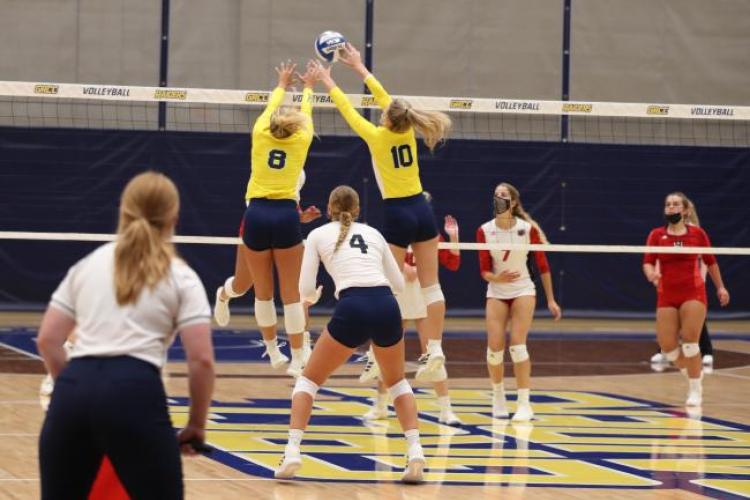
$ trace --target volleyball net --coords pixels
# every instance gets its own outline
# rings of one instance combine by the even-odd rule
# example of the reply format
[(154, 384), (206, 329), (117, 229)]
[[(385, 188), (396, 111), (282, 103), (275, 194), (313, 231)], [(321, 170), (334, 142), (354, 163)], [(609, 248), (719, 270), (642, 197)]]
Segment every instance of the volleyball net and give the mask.
[[(444, 111), (450, 115), (454, 124), (450, 137), (460, 139), (536, 141), (564, 141), (584, 143), (745, 147), (750, 146), (750, 106), (689, 104), (597, 102), (491, 98), (400, 96), (423, 109)], [(236, 90), (0, 81), (0, 126), (21, 127), (52, 127), (127, 130), (164, 130), (206, 132), (248, 132), (268, 100), (269, 90)], [(319, 93), (314, 95), (315, 107), (313, 115), (316, 133), (320, 135), (352, 135), (352, 131), (337, 112), (328, 95)], [(355, 108), (367, 110), (377, 119), (379, 111), (372, 96), (363, 94), (348, 94)], [(292, 105), (300, 103), (301, 93), (288, 92), (285, 104)]]
[[(554, 101), (526, 99), (401, 96), (420, 108), (447, 112), (455, 123), (446, 146), (421, 158), (423, 185), (433, 193), (436, 215), (453, 214), (461, 224), (461, 244), (441, 243), (441, 247), (467, 251), (459, 272), (445, 275), (451, 307), (474, 308), (481, 304), (485, 284), (477, 275), (475, 250), (545, 250), (549, 255), (559, 302), (578, 310), (651, 310), (652, 286), (642, 277), (639, 254), (654, 250), (642, 245), (650, 228), (660, 223), (663, 197), (672, 190), (685, 190), (694, 200), (716, 246), (709, 251), (717, 256), (733, 301), (730, 313), (750, 314), (747, 304), (750, 245), (744, 217), (749, 181), (746, 149), (750, 144), (750, 106)], [(176, 179), (185, 198), (176, 244), (210, 289), (225, 278), (234, 264), (233, 246), (242, 242), (236, 237), (248, 172), (247, 138), (254, 122), (268, 101), (269, 91), (97, 85), (35, 82), (0, 82), (0, 131), (7, 132), (0, 160), (0, 197), (11, 201), (0, 206), (0, 262), (7, 271), (0, 301), (44, 301), (66, 268), (93, 246), (84, 242), (112, 241), (121, 186), (137, 171), (156, 167)], [(376, 228), (382, 225), (379, 198), (365, 178), (371, 171), (369, 155), (358, 139), (325, 142), (328, 136), (354, 136), (326, 94), (317, 93), (313, 114), (316, 133), (324, 144), (315, 141), (308, 160), (308, 182), (302, 192), (303, 204), (324, 204), (330, 189), (341, 182), (350, 183), (362, 194), (363, 217)], [(492, 190), (499, 181), (509, 181), (521, 188), (525, 206), (540, 223), (552, 243), (544, 245), (497, 245), (472, 242), (477, 226), (491, 217)], [(371, 95), (348, 94), (353, 105), (378, 121), (380, 113)], [(700, 254), (695, 248), (658, 248), (658, 253)], [(161, 130), (179, 132), (177, 142), (159, 140)], [(285, 104), (298, 105), (302, 94), (289, 91)], [(189, 132), (210, 132), (198, 144)], [(97, 131), (94, 143), (88, 131)]]

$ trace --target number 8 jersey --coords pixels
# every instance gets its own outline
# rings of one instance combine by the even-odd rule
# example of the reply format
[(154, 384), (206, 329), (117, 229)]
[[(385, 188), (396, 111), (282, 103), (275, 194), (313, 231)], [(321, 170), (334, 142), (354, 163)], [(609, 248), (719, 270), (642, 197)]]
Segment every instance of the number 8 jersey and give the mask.
[(286, 138), (280, 139), (274, 137), (270, 131), (270, 119), (272, 114), (282, 103), (285, 93), (284, 88), (278, 87), (271, 94), (266, 108), (256, 121), (252, 130), (251, 174), (246, 193), (246, 201), (255, 198), (280, 199), (297, 199), (297, 183), (304, 166), (314, 133), (312, 121), (312, 89), (305, 88), (302, 95), (301, 111), (310, 117), (305, 127)]
[(316, 295), (317, 274), (321, 260), (326, 270), (333, 279), (336, 289), (335, 295), (337, 299), (340, 291), (353, 287), (367, 287), (390, 286), (395, 294), (403, 292), (404, 282), (401, 270), (381, 233), (373, 227), (359, 223), (352, 223), (338, 250), (334, 252), (335, 246), (339, 236), (341, 223), (333, 221), (312, 231), (306, 240), (300, 279), (300, 293), (303, 300), (313, 299)]
[[(479, 250), (480, 273), (490, 272), (496, 274), (506, 271), (516, 272), (520, 274), (519, 278), (511, 282), (502, 283), (488, 282), (487, 298), (508, 299), (529, 295), (536, 296), (536, 291), (530, 270), (529, 253), (534, 254), (537, 268), (541, 275), (549, 271), (549, 266), (544, 252), (524, 250)], [(478, 243), (503, 244), (542, 244), (539, 232), (532, 224), (516, 216), (514, 226), (509, 229), (503, 229), (497, 226), (494, 218), (478, 228), (476, 238)]]

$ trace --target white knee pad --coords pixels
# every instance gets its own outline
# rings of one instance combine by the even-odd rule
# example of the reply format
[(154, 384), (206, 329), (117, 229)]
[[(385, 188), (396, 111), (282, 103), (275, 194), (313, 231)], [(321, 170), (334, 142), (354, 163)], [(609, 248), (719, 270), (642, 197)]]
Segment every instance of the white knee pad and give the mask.
[(401, 381), (388, 388), (388, 390), (391, 400), (395, 402), (396, 398), (406, 394), (413, 394), (412, 388), (406, 379), (402, 379)]
[(297, 378), (292, 394), (292, 398), (296, 393), (303, 392), (309, 394), (312, 398), (314, 400), (316, 396), (319, 389), (319, 386), (307, 378), (301, 375)]
[(230, 276), (232, 277), (227, 278), (224, 284), (224, 293), (230, 298), (235, 298), (240, 297), (245, 294), (236, 292), (233, 288), (234, 276)]
[(698, 343), (683, 343), (681, 347), (683, 353), (686, 358), (691, 358), (700, 354), (700, 348)]
[(679, 356), (680, 348), (678, 347), (673, 350), (668, 352), (661, 351), (669, 362), (673, 362), (677, 360)]
[(440, 302), (446, 302), (440, 285), (439, 283), (428, 287), (421, 288), (421, 292), (425, 305), (429, 305), (433, 303)]
[(303, 332), (305, 328), (305, 320), (304, 309), (301, 302), (284, 305), (284, 318), (286, 333), (289, 334), (298, 334)]
[(489, 347), (487, 350), (486, 358), (488, 365), (495, 366), (502, 365), (504, 358), (504, 350), (498, 351), (492, 351)]
[(527, 346), (524, 344), (519, 345), (511, 345), (509, 348), (511, 358), (514, 363), (520, 363), (529, 359), (529, 355), (527, 350)]
[(266, 327), (275, 326), (277, 322), (277, 317), (276, 310), (273, 299), (264, 301), (256, 299), (254, 304), (254, 308), (256, 321), (259, 327)]

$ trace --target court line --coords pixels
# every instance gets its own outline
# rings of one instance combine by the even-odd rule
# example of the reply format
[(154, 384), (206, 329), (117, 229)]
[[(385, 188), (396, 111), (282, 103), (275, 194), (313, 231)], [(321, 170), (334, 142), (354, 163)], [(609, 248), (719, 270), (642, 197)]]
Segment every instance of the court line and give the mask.
[(10, 350), (23, 355), (42, 361), (42, 357), (32, 353), (28, 352), (6, 343), (0, 342), (0, 346), (4, 347)]
[(746, 380), (750, 380), (750, 376), (734, 374), (732, 373), (717, 372), (715, 371), (710, 375), (717, 375), (729, 377), (742, 379)]

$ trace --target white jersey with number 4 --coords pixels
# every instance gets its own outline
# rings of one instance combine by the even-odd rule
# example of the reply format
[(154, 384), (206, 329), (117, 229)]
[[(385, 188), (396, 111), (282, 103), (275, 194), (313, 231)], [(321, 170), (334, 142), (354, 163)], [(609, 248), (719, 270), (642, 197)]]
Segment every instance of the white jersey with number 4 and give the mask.
[(335, 246), (339, 236), (341, 223), (333, 221), (312, 231), (306, 240), (299, 287), (302, 300), (308, 300), (315, 297), (317, 274), (321, 261), (334, 282), (336, 289), (335, 295), (338, 299), (339, 291), (352, 287), (367, 287), (390, 286), (394, 293), (402, 293), (404, 286), (404, 280), (399, 266), (382, 234), (373, 227), (356, 222), (352, 224), (338, 250), (334, 252)]

